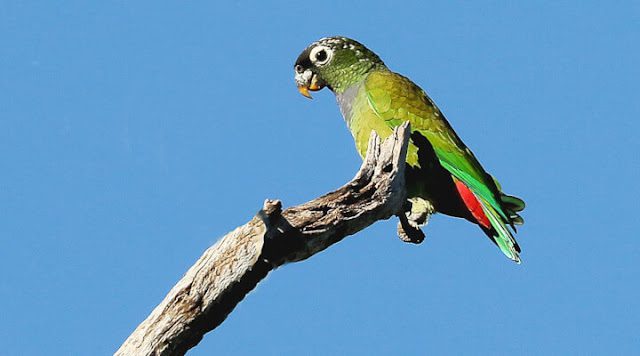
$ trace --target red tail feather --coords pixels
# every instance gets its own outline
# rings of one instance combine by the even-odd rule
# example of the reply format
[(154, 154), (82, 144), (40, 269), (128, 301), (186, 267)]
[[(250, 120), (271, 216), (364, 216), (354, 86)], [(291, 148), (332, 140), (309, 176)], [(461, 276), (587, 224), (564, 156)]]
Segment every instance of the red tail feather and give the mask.
[(463, 183), (455, 178), (456, 187), (465, 205), (477, 222), (478, 224), (487, 229), (490, 229), (491, 227), (490, 221), (483, 211), (482, 206), (472, 191)]

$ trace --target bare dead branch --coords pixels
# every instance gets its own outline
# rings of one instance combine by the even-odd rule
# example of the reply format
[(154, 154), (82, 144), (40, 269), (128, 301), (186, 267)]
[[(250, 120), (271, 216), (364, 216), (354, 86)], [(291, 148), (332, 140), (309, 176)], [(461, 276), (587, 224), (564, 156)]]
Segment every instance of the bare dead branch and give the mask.
[(404, 166), (410, 130), (408, 123), (396, 129), (383, 144), (374, 131), (370, 139), (366, 158), (356, 176), (347, 184), (335, 191), (303, 204), (282, 211), (280, 201), (267, 200), (262, 208), (252, 220), (229, 233), (207, 250), (172, 289), (165, 298), (134, 331), (117, 351), (115, 355), (181, 355), (198, 343), (207, 332), (218, 326), (249, 291), (272, 270), (285, 263), (304, 260), (348, 236), (353, 234), (376, 222), (401, 213), (406, 197), (404, 185)]

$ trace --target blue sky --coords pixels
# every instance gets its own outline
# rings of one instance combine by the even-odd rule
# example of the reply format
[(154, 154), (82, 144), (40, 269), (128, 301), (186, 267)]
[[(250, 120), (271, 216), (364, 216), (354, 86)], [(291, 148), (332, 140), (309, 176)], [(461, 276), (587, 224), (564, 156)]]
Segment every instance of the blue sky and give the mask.
[(410, 77), (428, 92), (488, 170), (501, 179), (504, 189), (527, 200), (526, 223), (517, 237), (523, 249), (523, 265), (511, 264), (473, 225), (445, 216), (434, 217), (426, 230), (427, 240), (420, 246), (402, 244), (395, 235), (395, 221), (382, 221), (307, 261), (278, 269), (256, 288), (218, 329), (208, 334), (190, 354), (481, 354), (621, 354), (639, 350), (640, 247), (636, 230), (640, 171), (639, 146), (640, 6), (638, 2), (553, 1), (509, 2), (418, 1), (409, 3), (363, 2), (348, 4), (336, 1), (275, 3), (236, 1), (223, 4), (201, 1), (175, 3), (108, 1), (4, 2), (0, 7), (0, 265), (5, 275), (0, 281), (2, 354), (111, 354), (210, 244), (254, 215), (265, 198), (280, 198), (286, 207), (307, 201), (350, 180), (360, 162), (331, 93), (323, 90), (311, 101), (300, 96), (294, 87), (292, 65), (301, 50), (319, 37), (340, 34), (356, 38), (378, 53), (391, 68)]

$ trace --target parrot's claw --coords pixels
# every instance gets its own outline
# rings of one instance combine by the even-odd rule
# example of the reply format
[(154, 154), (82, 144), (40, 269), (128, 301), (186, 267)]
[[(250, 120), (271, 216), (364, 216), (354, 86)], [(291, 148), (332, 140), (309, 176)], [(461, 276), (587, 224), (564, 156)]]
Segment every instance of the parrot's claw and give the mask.
[(397, 227), (398, 236), (403, 241), (418, 244), (422, 242), (425, 238), (425, 233), (420, 229), (427, 224), (430, 216), (434, 210), (432, 205), (424, 199), (414, 198), (406, 201), (402, 212), (398, 214), (399, 220), (400, 220)]
[(397, 226), (397, 230), (398, 236), (402, 241), (410, 243), (419, 244), (425, 239), (425, 235), (418, 225), (409, 220), (404, 213), (399, 215), (399, 221)]

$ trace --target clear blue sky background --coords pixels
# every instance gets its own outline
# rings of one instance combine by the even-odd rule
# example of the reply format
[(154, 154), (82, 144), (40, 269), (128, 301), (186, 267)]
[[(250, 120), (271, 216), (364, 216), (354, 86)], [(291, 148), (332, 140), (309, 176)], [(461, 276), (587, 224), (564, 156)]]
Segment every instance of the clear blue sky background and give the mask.
[(267, 198), (279, 198), (289, 207), (334, 189), (351, 178), (360, 162), (330, 91), (318, 92), (312, 102), (300, 96), (294, 87), (292, 64), (302, 49), (321, 36), (341, 34), (359, 39), (379, 54), (391, 68), (410, 77), (428, 91), (484, 165), (502, 181), (504, 190), (527, 199), (526, 222), (519, 235), (524, 262), (520, 267), (505, 259), (474, 225), (437, 215), (428, 226), (426, 243), (418, 246), (402, 244), (395, 235), (395, 221), (381, 222), (305, 262), (280, 268), (259, 285), (218, 329), (208, 335), (190, 354), (499, 354), (632, 353), (640, 348), (640, 249), (638, 234), (640, 99), (640, 6), (638, 2), (552, 1), (513, 2), (416, 1), (409, 4), (369, 2), (348, 5), (335, 1), (273, 3), (191, 1), (163, 5), (155, 1), (54, 1), (4, 2), (0, 6), (0, 249), (0, 355), (111, 354), (209, 245), (249, 219)]

